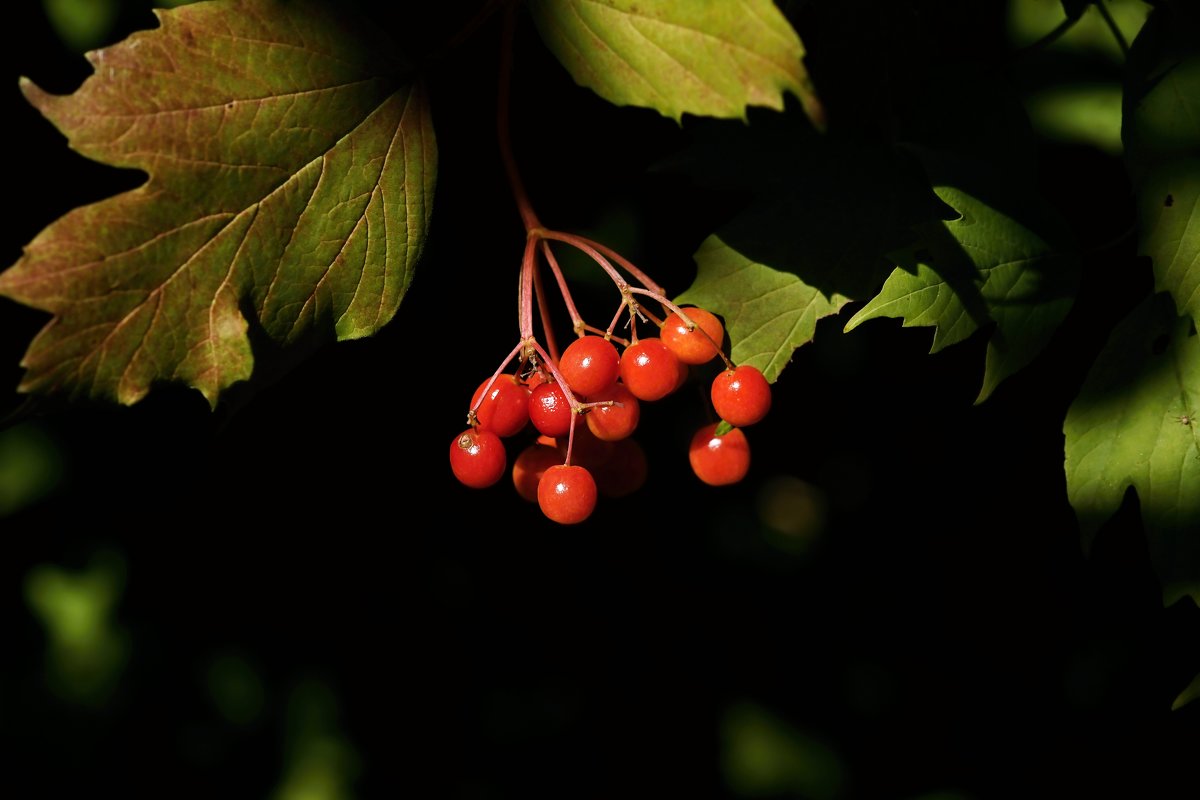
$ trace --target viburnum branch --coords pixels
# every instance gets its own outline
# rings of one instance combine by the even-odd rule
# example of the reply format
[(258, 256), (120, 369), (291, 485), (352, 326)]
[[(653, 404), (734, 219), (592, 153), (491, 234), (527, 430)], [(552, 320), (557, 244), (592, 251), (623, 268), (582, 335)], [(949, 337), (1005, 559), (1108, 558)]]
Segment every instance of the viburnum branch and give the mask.
[(665, 290), (654, 281), (645, 273), (618, 252), (603, 244), (577, 235), (575, 238), (600, 252), (617, 263), (646, 288), (655, 291), (661, 295), (665, 294)]
[(501, 40), (501, 53), (499, 75), (497, 123), (497, 131), (500, 148), (509, 183), (526, 231), (530, 232), (541, 227), (524, 188), (512, 150), (509, 126), (511, 80), (513, 61), (513, 42), (515, 34), (517, 3), (510, 3), (506, 9)]
[(619, 289), (623, 292), (629, 287), (628, 283), (612, 265), (606, 257), (586, 239), (569, 233), (541, 228), (530, 232), (544, 239), (561, 241), (570, 244), (583, 252), (593, 259), (612, 279)]
[(521, 265), (519, 296), (519, 316), (520, 332), (522, 339), (528, 340), (534, 338), (533, 323), (533, 277), (536, 266), (536, 256), (537, 238), (530, 234), (526, 240), (526, 244)]

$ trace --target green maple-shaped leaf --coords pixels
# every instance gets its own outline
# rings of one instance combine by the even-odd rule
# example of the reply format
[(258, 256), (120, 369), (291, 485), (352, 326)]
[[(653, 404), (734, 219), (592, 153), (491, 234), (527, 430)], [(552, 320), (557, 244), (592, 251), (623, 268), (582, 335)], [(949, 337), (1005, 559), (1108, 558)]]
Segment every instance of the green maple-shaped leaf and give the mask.
[(697, 305), (724, 316), (725, 325), (732, 347), (730, 356), (735, 364), (756, 366), (770, 382), (774, 382), (789, 361), (794, 350), (812, 339), (818, 319), (837, 313), (849, 299), (839, 294), (826, 295), (791, 273), (777, 270), (753, 260), (728, 245), (716, 234), (705, 240), (694, 256), (699, 270), (693, 285), (676, 299), (676, 303)]
[(923, 247), (901, 261), (879, 292), (846, 325), (847, 332), (867, 320), (879, 317), (902, 317), (904, 326), (935, 326), (932, 353), (966, 338), (980, 328), (995, 323), (988, 344), (984, 380), (977, 402), (984, 401), (1003, 379), (1026, 365), (1041, 350), (1072, 305), (1077, 273), (1076, 259), (1069, 249), (1048, 240), (1024, 223), (961, 189), (935, 183), (934, 190), (944, 203), (959, 213), (961, 217), (926, 226)]
[(1200, 27), (1200, 9), (1181, 3), (1157, 8), (1133, 44), (1129, 61), (1129, 76), (1126, 85), (1122, 132), (1128, 169), (1136, 191), (1139, 226), (1139, 252), (1151, 257), (1157, 290), (1170, 292), (1178, 309), (1200, 323), (1200, 40), (1194, 34)]
[(1200, 339), (1189, 317), (1177, 317), (1167, 296), (1160, 293), (1144, 302), (1115, 328), (1106, 346), (1097, 359), (1065, 420), (1065, 466), (1069, 499), (1080, 520), (1085, 539), (1089, 543), (1097, 528), (1119, 507), (1129, 486), (1135, 487), (1149, 541), (1151, 560), (1160, 578), (1168, 605), (1187, 592), (1200, 600), (1200, 419)]
[(809, 117), (820, 128), (824, 123), (824, 114), (803, 64), (804, 49), (797, 34), (771, 0), (532, 0), (529, 5), (543, 40), (576, 81), (614, 104), (652, 108), (677, 121), (684, 114), (744, 118), (747, 105), (782, 109), (784, 93), (790, 92), (799, 98)]
[(371, 335), (392, 318), (408, 286), (426, 234), (435, 179), (436, 148), (425, 97), (391, 44), (369, 26), (316, 0), (227, 0), (159, 12), (161, 27), (88, 55), (96, 71), (73, 95), (53, 96), (22, 80), (24, 94), (86, 156), (115, 166), (143, 169), (150, 177), (140, 188), (67, 213), (36, 236), (13, 267), (0, 275), (0, 294), (55, 314), (25, 353), (22, 391), (137, 402), (156, 381), (180, 381), (198, 389), (214, 405), (223, 389), (250, 376), (253, 362), (247, 327), (257, 323), (273, 340), (287, 344), (310, 332), (332, 331), (341, 340)]

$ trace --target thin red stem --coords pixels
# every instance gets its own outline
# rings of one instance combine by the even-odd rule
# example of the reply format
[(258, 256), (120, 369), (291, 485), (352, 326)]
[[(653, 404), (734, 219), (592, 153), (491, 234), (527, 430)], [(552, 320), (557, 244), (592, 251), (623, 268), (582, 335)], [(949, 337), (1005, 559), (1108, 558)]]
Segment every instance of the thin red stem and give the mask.
[(527, 233), (541, 226), (526, 193), (512, 150), (509, 125), (512, 68), (513, 70), (513, 41), (515, 36), (517, 3), (512, 3), (506, 8), (501, 40), (501, 53), (499, 75), (497, 121), (497, 130), (500, 150), (510, 185), (525, 228)]
[(533, 273), (533, 285), (542, 325), (543, 331), (545, 335), (547, 348), (556, 364), (559, 359), (559, 353), (550, 315), (549, 306), (545, 295), (541, 270), (534, 266)]
[(575, 305), (564, 276), (548, 242), (544, 240), (541, 242), (543, 254), (557, 282), (566, 307), (571, 319), (574, 331), (581, 332), (585, 326), (584, 322)]
[(613, 249), (601, 243), (582, 237), (574, 237), (593, 247), (620, 265), (645, 287), (661, 294), (665, 294), (665, 290), (631, 262)]

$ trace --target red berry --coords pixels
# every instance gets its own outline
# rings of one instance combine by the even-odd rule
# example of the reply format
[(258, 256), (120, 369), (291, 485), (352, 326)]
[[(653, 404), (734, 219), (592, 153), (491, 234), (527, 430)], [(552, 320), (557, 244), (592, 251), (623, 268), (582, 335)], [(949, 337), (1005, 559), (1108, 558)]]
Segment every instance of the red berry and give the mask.
[(717, 356), (724, 340), (724, 329), (720, 320), (713, 314), (702, 308), (689, 307), (684, 309), (686, 314), (697, 327), (692, 331), (677, 313), (672, 313), (666, 320), (661, 331), (661, 338), (664, 344), (674, 352), (681, 362), (693, 365), (704, 364)]
[(607, 497), (619, 498), (628, 495), (640, 488), (646, 481), (648, 470), (647, 460), (642, 448), (635, 439), (627, 438), (614, 443), (608, 458), (594, 470), (596, 483), (599, 493)]
[(506, 452), (502, 441), (494, 432), (481, 430), (467, 429), (452, 441), (450, 448), (450, 461), (453, 473), (460, 482), (472, 488), (484, 488), (496, 483), (505, 472), (506, 462)]
[(530, 420), (540, 433), (553, 437), (565, 436), (570, 430), (572, 411), (562, 388), (556, 383), (542, 383), (534, 388), (530, 396), (528, 407)]
[(676, 389), (679, 384), (680, 366), (678, 358), (659, 338), (644, 338), (627, 347), (620, 361), (620, 374), (622, 382), (630, 392), (641, 400), (650, 401), (661, 399)]
[(545, 471), (551, 467), (562, 464), (563, 458), (555, 446), (539, 443), (530, 444), (518, 456), (514, 463), (512, 473), (514, 485), (519, 495), (528, 502), (538, 502), (538, 485)]
[(636, 397), (620, 383), (614, 383), (609, 389), (592, 397), (591, 402), (614, 401), (614, 405), (592, 407), (586, 415), (587, 426), (597, 438), (607, 441), (615, 441), (624, 439), (633, 433), (637, 426), (640, 418), (640, 404)]
[(597, 497), (597, 486), (588, 470), (581, 466), (559, 464), (547, 469), (538, 485), (538, 503), (544, 514), (553, 521), (563, 524), (577, 524), (587, 519), (595, 508)]
[(711, 390), (711, 398), (716, 413), (724, 420), (736, 427), (742, 427), (754, 424), (765, 417), (771, 406), (771, 388), (762, 373), (755, 367), (744, 365), (731, 370), (725, 370), (714, 379)]
[(620, 358), (614, 345), (609, 341), (598, 336), (584, 336), (573, 341), (563, 352), (558, 364), (558, 368), (573, 392), (589, 397), (608, 389), (618, 378)]
[(472, 398), (471, 407), (476, 409), (479, 430), (492, 430), (500, 437), (509, 437), (521, 431), (529, 421), (529, 401), (530, 391), (515, 375), (498, 375), (480, 404), (480, 399), (488, 385), (488, 379), (481, 383)]
[(714, 486), (734, 484), (742, 480), (748, 471), (750, 463), (750, 450), (744, 434), (741, 429), (735, 427), (720, 437), (716, 435), (717, 422), (703, 427), (692, 438), (689, 449), (689, 459), (694, 472), (704, 483)]
[(608, 461), (613, 449), (613, 443), (599, 439), (586, 425), (576, 425), (573, 441), (564, 436), (556, 440), (558, 450), (562, 457), (560, 463), (566, 458), (569, 442), (571, 450), (571, 462), (584, 467), (594, 474), (600, 466)]

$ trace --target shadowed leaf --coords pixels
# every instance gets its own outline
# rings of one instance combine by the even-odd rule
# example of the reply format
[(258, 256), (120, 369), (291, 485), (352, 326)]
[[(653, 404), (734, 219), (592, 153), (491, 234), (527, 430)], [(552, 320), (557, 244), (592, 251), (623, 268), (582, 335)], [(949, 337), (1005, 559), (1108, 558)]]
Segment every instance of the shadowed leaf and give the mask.
[(824, 115), (802, 61), (804, 49), (798, 36), (771, 0), (730, 0), (718, 3), (700, 0), (533, 0), (529, 5), (544, 42), (580, 85), (590, 88), (612, 103), (652, 108), (677, 121), (685, 114), (744, 118), (747, 105), (783, 109), (783, 93), (795, 93), (816, 127), (823, 127)]
[(1039, 353), (1072, 305), (1078, 267), (1074, 255), (1060, 244), (1049, 242), (1027, 225), (960, 189), (935, 183), (935, 193), (961, 217), (926, 226), (922, 249), (902, 260), (879, 292), (846, 325), (847, 332), (870, 318), (887, 317), (902, 318), (904, 326), (935, 326), (932, 353), (964, 340), (980, 328), (994, 323), (988, 346), (983, 385), (976, 402), (984, 401), (1002, 380), (1028, 364)]
[(68, 137), (71, 147), (91, 159), (148, 172), (148, 181), (137, 189), (70, 212), (37, 234), (15, 266), (0, 275), (0, 294), (55, 315), (25, 353), (22, 391), (138, 402), (156, 381), (179, 381), (196, 388), (214, 405), (225, 388), (250, 376), (253, 363), (248, 328), (255, 323), (272, 339), (285, 345), (313, 333), (348, 339), (371, 335), (392, 318), (411, 280), (426, 232), (435, 177), (436, 149), (425, 96), (389, 43), (367, 26), (315, 0), (229, 0), (157, 12), (162, 26), (87, 55), (96, 71), (73, 95), (53, 96), (24, 80), (21, 87), (31, 102)]

